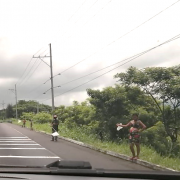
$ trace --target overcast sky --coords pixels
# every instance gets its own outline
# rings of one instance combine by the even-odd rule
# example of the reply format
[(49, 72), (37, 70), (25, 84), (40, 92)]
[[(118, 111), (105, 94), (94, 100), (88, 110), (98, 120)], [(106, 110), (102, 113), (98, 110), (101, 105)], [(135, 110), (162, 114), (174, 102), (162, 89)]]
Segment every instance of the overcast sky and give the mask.
[[(180, 39), (176, 40), (152, 51), (90, 82), (71, 91), (68, 91), (106, 72), (122, 63), (116, 65), (99, 72), (70, 83), (66, 84), (65, 83), (98, 70), (153, 47), (179, 34), (180, 34), (180, 25), (179, 21), (180, 13), (180, 2), (177, 3), (141, 26), (132, 31), (130, 31), (136, 27), (177, 1), (178, 0), (25, 0), (0, 0), (0, 68), (0, 102), (15, 104), (15, 94), (7, 89), (14, 89), (15, 84), (17, 84), (18, 100), (22, 99), (27, 100), (36, 100), (42, 103), (51, 105), (51, 90), (47, 91), (50, 87), (50, 81), (44, 84), (50, 77), (50, 68), (43, 62), (39, 59), (32, 58), (33, 56), (49, 56), (49, 42), (52, 46), (53, 74), (58, 76), (54, 76), (54, 87), (61, 85), (61, 87), (55, 88), (55, 105), (70, 105), (73, 100), (82, 101), (88, 97), (86, 91), (87, 88), (98, 89), (113, 85), (117, 82), (113, 77), (116, 73), (123, 72), (130, 66), (134, 66), (141, 68), (152, 66), (163, 66), (167, 67), (179, 64), (180, 52)], [(66, 69), (81, 61), (83, 62), (66, 71)], [(43, 59), (48, 65), (50, 60), (48, 57)], [(1, 109), (3, 104), (0, 104)], [(56, 74), (61, 73), (61, 75)]]

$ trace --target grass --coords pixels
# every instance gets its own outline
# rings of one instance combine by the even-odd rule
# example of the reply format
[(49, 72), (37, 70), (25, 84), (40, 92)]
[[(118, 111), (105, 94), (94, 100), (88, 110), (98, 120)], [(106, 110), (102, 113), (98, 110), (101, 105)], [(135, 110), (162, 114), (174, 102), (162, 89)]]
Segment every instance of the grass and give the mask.
[[(104, 141), (102, 142), (98, 139), (97, 139), (95, 135), (92, 134), (88, 135), (85, 131), (84, 129), (80, 128), (68, 129), (65, 125), (61, 124), (59, 134), (64, 137), (66, 137), (83, 142), (85, 143), (104, 150), (114, 151), (114, 152), (126, 155), (131, 156), (128, 143), (123, 141), (118, 144), (113, 142), (108, 141)], [(174, 159), (176, 158), (163, 157), (161, 156), (155, 151), (150, 147), (144, 146), (146, 145), (141, 145), (141, 149), (140, 158), (143, 160), (165, 167), (180, 171), (180, 159), (178, 158)], [(50, 133), (51, 133), (51, 128), (49, 124), (48, 123), (44, 124), (38, 124), (34, 123), (33, 125), (33, 129), (39, 131), (44, 131)], [(22, 123), (18, 123), (17, 121), (13, 121), (13, 125), (14, 124), (22, 125)], [(28, 121), (25, 126), (30, 127), (30, 123)]]

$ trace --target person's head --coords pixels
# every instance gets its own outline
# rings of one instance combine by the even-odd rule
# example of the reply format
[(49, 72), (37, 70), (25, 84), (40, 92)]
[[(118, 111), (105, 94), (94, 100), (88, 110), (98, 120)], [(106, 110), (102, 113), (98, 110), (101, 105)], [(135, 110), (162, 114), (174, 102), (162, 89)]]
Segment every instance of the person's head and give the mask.
[(136, 121), (137, 119), (138, 121), (138, 113), (134, 113), (132, 116), (132, 119)]
[(54, 119), (57, 119), (57, 115), (54, 115)]

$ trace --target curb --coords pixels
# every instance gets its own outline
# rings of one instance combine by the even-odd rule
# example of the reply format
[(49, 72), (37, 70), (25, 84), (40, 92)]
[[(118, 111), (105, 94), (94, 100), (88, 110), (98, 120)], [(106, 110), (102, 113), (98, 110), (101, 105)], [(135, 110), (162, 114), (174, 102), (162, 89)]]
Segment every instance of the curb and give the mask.
[[(132, 162), (129, 158), (130, 158), (129, 156), (122, 154), (117, 153), (112, 151), (105, 150), (98, 148), (95, 147), (91, 145), (83, 143), (84, 142), (74, 140), (69, 138), (61, 137), (63, 136), (58, 136), (59, 139), (63, 139), (64, 140), (81, 146), (84, 147), (100, 152), (117, 158)], [(133, 164), (134, 163), (147, 167), (154, 170), (165, 171), (167, 171), (180, 172), (180, 171), (179, 171), (172, 169), (163, 167), (159, 165), (154, 164), (140, 159), (139, 159), (135, 161), (133, 161)], [(51, 136), (51, 134), (44, 131), (40, 131), (34, 130), (33, 131), (44, 134)], [(28, 129), (31, 129), (29, 128), (25, 127)]]
[[(74, 140), (69, 138), (61, 137), (63, 136), (58, 136), (59, 139), (62, 139), (70, 142), (87, 148), (103, 153), (117, 158), (124, 159), (124, 160), (132, 162), (132, 161), (128, 159), (131, 157), (125, 155), (114, 152), (113, 151), (103, 150), (99, 148), (97, 148), (91, 145), (83, 143), (84, 142)], [(163, 167), (159, 165), (154, 164), (140, 159), (139, 159), (135, 161), (134, 160), (133, 162), (140, 165), (150, 168), (154, 170), (164, 171), (168, 171), (179, 172), (179, 171), (172, 169)], [(51, 135), (51, 134), (44, 131), (36, 131), (34, 132), (38, 132), (52, 136)]]

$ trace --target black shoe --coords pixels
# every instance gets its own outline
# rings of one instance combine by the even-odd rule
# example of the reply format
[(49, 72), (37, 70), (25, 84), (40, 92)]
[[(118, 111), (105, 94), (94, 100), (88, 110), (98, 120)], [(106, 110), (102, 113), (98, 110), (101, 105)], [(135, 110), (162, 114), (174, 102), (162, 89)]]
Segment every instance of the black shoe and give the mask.
[(50, 140), (53, 141), (55, 140)]

